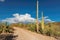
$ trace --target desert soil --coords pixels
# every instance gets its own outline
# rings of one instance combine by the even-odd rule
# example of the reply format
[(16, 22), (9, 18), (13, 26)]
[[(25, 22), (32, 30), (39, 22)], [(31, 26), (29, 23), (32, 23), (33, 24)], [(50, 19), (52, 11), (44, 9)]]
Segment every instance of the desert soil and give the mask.
[(47, 36), (43, 36), (43, 35), (32, 32), (18, 27), (14, 27), (15, 31), (14, 30), (14, 35), (18, 35), (18, 37), (16, 37), (16, 40), (57, 40), (55, 38)]

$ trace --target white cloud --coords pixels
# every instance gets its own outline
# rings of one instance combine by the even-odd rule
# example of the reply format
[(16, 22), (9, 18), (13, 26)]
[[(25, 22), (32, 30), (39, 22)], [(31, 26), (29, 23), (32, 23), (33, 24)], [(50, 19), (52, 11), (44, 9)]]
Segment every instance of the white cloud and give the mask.
[(56, 22), (52, 20), (48, 17), (48, 16), (45, 16), (44, 19), (45, 22)]
[[(15, 23), (21, 22), (25, 23), (30, 22), (36, 22), (36, 19), (31, 17), (31, 15), (27, 13), (22, 15), (23, 14), (16, 13), (12, 15), (15, 17), (11, 18), (7, 18), (1, 21), (4, 22)], [(44, 19), (45, 22), (54, 22), (56, 21), (52, 21), (48, 16), (45, 16)], [(37, 20), (39, 21), (40, 22), (41, 22), (41, 18)]]
[(4, 2), (6, 0), (0, 0), (0, 2)]
[[(47, 16), (44, 17), (44, 21), (45, 23), (52, 22), (56, 22), (52, 20)], [(43, 17), (39, 18), (38, 18), (41, 23), (42, 18)]]
[(5, 18), (7, 19), (1, 21), (5, 22), (14, 23), (22, 22), (26, 23), (27, 22), (34, 22), (35, 20), (35, 18), (32, 18), (30, 14), (27, 13), (23, 15), (21, 15), (18, 13), (12, 15), (15, 17), (11, 18)]

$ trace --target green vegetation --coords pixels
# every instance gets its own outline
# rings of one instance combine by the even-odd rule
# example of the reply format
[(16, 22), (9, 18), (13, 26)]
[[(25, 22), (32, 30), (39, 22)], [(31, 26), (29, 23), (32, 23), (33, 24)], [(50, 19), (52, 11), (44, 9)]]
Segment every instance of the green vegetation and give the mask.
[[(44, 30), (42, 32), (41, 23), (39, 25), (39, 33), (43, 34), (44, 35), (51, 36), (55, 37), (56, 36), (60, 37), (60, 23), (56, 22), (57, 23), (46, 23), (45, 26)], [(34, 32), (37, 32), (36, 27), (36, 23), (30, 23), (26, 24), (20, 23), (15, 23), (17, 24), (12, 24), (10, 25), (14, 26), (26, 29), (30, 30)]]
[(13, 33), (13, 29), (14, 30), (10, 25), (7, 24), (9, 23), (0, 23), (0, 34), (3, 33)]
[[(13, 27), (18, 27), (23, 28), (29, 30), (33, 32), (37, 32), (36, 25), (36, 23), (30, 23), (26, 24), (20, 23), (16, 23), (8, 25), (6, 24), (8, 23), (0, 23), (0, 33), (13, 33), (13, 29), (14, 31)], [(44, 25), (44, 30), (42, 32), (41, 23), (39, 23), (39, 33), (44, 35), (56, 37), (60, 37), (60, 22), (56, 22), (54, 23), (48, 23), (44, 24), (45, 26)]]

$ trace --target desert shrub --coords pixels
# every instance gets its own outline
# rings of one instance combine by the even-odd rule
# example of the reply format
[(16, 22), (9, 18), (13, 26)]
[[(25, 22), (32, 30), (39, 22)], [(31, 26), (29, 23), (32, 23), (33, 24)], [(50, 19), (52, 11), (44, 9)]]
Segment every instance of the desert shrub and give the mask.
[(34, 24), (29, 24), (27, 28), (29, 30), (36, 32), (36, 25)]
[(6, 25), (9, 23), (1, 23), (0, 26), (0, 33), (13, 33), (13, 29), (10, 25)]
[(0, 28), (0, 33), (2, 33), (2, 28)]
[(60, 37), (60, 32), (55, 32), (54, 35), (54, 37)]
[(60, 26), (56, 23), (50, 23), (46, 25), (45, 24), (45, 28), (44, 31), (46, 35), (56, 37), (54, 36), (59, 36), (60, 38)]
[(10, 26), (6, 26), (5, 32), (8, 33), (13, 33), (14, 29)]

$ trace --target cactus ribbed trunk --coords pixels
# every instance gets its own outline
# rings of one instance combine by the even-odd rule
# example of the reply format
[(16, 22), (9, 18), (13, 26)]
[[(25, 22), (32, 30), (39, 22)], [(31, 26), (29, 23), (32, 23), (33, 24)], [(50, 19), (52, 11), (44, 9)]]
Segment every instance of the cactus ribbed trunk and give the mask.
[(39, 32), (38, 21), (38, 0), (37, 3), (37, 9), (36, 20), (37, 32)]
[(44, 20), (43, 11), (42, 13), (42, 17), (41, 26), (43, 32), (44, 30)]

